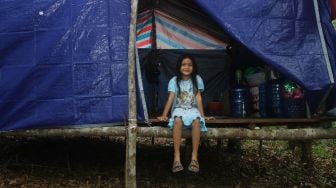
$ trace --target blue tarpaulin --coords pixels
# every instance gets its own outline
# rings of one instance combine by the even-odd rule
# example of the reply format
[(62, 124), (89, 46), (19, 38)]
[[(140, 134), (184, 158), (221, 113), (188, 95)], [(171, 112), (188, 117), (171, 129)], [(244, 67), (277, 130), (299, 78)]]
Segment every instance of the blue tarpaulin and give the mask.
[(0, 131), (30, 128), (46, 128), (58, 126), (125, 122), (128, 112), (128, 90), (127, 83), (128, 63), (127, 58), (129, 25), (130, 1), (121, 0), (36, 0), (32, 1), (22, 0), (5, 0), (0, 2)]
[[(198, 0), (197, 2), (208, 11), (229, 34), (244, 45), (270, 65), (281, 73), (294, 80), (309, 90), (319, 90), (327, 88), (330, 84), (330, 80), (325, 62), (322, 46), (316, 20), (313, 0), (305, 1), (281, 0), (242, 0), (238, 1), (226, 0)], [(335, 66), (335, 43), (331, 38), (333, 35), (335, 41), (335, 33), (331, 31), (331, 24), (330, 9), (328, 5), (329, 0), (321, 0), (319, 5), (322, 22), (327, 41), (330, 56), (331, 64)]]
[[(47, 128), (65, 126), (85, 126), (89, 124), (112, 123), (122, 123), (127, 119), (128, 113), (127, 62), (128, 40), (130, 15), (130, 0), (125, 0), (2, 0), (0, 6), (0, 131), (34, 128)], [(309, 91), (321, 91), (329, 86), (330, 82), (322, 48), (315, 15), (313, 1), (271, 0), (199, 0), (195, 1), (232, 37), (244, 45), (267, 63), (283, 74), (299, 83)], [(332, 28), (328, 0), (321, 0), (319, 4), (323, 31), (326, 42), (332, 69), (335, 73), (335, 32)], [(138, 115), (141, 119), (143, 111), (139, 109)]]

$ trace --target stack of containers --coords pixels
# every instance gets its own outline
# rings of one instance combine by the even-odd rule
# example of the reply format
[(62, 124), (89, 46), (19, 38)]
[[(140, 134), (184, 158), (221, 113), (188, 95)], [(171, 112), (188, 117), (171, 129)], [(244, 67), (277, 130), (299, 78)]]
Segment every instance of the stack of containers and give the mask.
[(303, 91), (297, 84), (293, 82), (288, 80), (275, 77), (275, 72), (272, 70), (270, 73), (270, 79), (267, 84), (263, 84), (259, 86), (260, 107), (260, 111), (261, 117), (282, 118), (304, 118), (306, 115), (305, 101)]

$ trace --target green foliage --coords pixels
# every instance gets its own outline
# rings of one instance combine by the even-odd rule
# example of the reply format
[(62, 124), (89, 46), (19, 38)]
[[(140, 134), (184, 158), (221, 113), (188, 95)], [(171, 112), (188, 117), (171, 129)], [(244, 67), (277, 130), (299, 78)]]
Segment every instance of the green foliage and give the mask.
[(313, 145), (312, 148), (313, 155), (319, 158), (325, 159), (332, 158), (333, 156), (333, 155), (332, 151), (328, 149), (327, 145), (331, 145), (326, 143), (320, 142), (318, 143)]

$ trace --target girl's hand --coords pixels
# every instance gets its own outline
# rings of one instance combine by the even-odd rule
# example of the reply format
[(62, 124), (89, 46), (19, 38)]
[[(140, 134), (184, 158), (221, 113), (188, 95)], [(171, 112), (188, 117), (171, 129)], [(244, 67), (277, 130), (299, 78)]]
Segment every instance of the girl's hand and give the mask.
[(160, 116), (156, 118), (160, 121), (167, 121), (168, 119), (168, 117), (166, 116)]
[(204, 116), (204, 119), (207, 120), (215, 120), (216, 118), (212, 116)]

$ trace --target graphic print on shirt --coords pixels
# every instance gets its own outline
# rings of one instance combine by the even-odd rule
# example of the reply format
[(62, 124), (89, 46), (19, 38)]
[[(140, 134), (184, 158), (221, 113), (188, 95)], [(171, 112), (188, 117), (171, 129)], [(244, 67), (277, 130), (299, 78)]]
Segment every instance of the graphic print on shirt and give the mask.
[(195, 100), (192, 87), (192, 83), (189, 79), (188, 81), (181, 81), (180, 85), (181, 91), (178, 97), (177, 98), (177, 103), (176, 107), (184, 108), (185, 109), (189, 109), (195, 106)]

